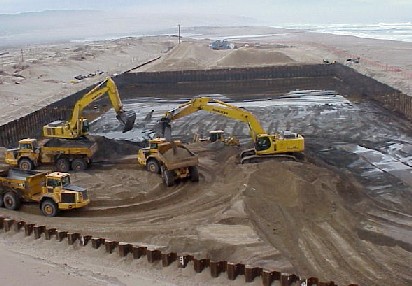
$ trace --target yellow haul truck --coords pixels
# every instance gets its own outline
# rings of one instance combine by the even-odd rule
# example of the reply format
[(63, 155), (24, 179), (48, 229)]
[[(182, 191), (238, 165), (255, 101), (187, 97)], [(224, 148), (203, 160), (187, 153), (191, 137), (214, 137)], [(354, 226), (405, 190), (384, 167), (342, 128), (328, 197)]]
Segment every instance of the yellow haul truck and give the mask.
[(61, 211), (84, 207), (89, 204), (89, 200), (87, 190), (78, 186), (74, 185), (70, 183), (70, 174), (55, 172), (51, 173), (36, 171), (27, 171), (16, 169), (10, 169), (0, 172), (0, 206), (4, 207), (11, 210), (18, 210), (23, 202), (35, 202), (39, 203), (41, 211), (45, 216), (54, 217)]
[(56, 170), (60, 172), (67, 172), (71, 169), (77, 171), (87, 169), (91, 162), (92, 156), (97, 150), (97, 144), (90, 140), (78, 140), (72, 141), (68, 140), (52, 139), (45, 140), (41, 146), (36, 139), (27, 138), (19, 141), (19, 147), (17, 148), (6, 150), (5, 157), (5, 162), (13, 167), (17, 167), (23, 170), (31, 170), (41, 165), (45, 164), (54, 165)]
[(139, 165), (144, 166), (149, 172), (161, 174), (164, 184), (169, 187), (174, 185), (177, 180), (187, 178), (194, 182), (199, 181), (198, 164), (198, 156), (196, 155), (187, 148), (179, 141), (168, 142), (165, 138), (156, 138), (149, 141), (149, 147), (143, 148), (138, 151), (138, 161)]

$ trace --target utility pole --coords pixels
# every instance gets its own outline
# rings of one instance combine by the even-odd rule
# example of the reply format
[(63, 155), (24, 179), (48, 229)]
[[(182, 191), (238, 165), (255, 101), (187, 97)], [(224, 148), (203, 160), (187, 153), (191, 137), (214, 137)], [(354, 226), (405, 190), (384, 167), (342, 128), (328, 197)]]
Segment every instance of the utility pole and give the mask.
[(178, 24), (178, 43), (180, 44), (181, 39), (180, 32), (180, 24)]

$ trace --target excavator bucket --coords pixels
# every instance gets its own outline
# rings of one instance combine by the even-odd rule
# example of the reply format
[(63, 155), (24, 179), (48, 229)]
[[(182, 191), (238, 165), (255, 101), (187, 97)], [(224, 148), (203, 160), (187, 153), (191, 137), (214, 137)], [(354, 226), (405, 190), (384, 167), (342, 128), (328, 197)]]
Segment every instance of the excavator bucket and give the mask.
[(158, 137), (165, 138), (167, 141), (171, 141), (171, 128), (170, 121), (168, 118), (164, 117), (160, 119), (160, 120), (156, 125), (154, 129), (155, 129), (156, 135)]
[(123, 112), (119, 112), (116, 117), (124, 126), (123, 130), (122, 132), (124, 133), (133, 129), (134, 124), (136, 119), (136, 113), (133, 111), (121, 111)]
[(172, 140), (171, 135), (171, 128), (170, 121), (168, 118), (164, 117), (162, 117), (154, 126), (152, 130), (155, 132), (156, 137), (163, 138), (164, 138), (168, 141), (170, 141)]

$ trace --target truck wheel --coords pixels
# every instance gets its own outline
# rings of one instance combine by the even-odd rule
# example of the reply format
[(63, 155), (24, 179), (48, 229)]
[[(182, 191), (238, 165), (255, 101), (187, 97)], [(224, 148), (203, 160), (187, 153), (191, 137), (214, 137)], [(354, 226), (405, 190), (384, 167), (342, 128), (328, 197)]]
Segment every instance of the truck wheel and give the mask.
[(166, 170), (164, 170), (163, 175), (163, 181), (167, 187), (170, 187), (174, 185), (175, 179), (174, 175), (174, 171)]
[(87, 167), (87, 162), (86, 164), (85, 160), (78, 158), (80, 159), (74, 159), (71, 164), (71, 168), (75, 171), (82, 171), (86, 169)]
[(22, 170), (32, 170), (33, 168), (33, 163), (30, 159), (24, 158), (20, 160), (19, 161), (19, 168)]
[(70, 164), (68, 160), (64, 158), (61, 158), (56, 161), (55, 165), (58, 172), (68, 172), (70, 168)]
[(198, 182), (199, 180), (199, 174), (197, 166), (190, 166), (189, 169), (189, 176), (191, 181), (194, 182)]
[(41, 204), (41, 210), (44, 215), (48, 217), (53, 217), (57, 215), (58, 213), (58, 207), (56, 203), (53, 200), (49, 199), (45, 199)]
[(152, 173), (160, 174), (160, 168), (159, 164), (156, 160), (152, 159), (148, 161), (146, 165), (147, 170)]
[(21, 204), (21, 202), (18, 196), (13, 192), (8, 191), (10, 192), (5, 193), (3, 197), (3, 202), (6, 209), (13, 210), (17, 210), (20, 208)]

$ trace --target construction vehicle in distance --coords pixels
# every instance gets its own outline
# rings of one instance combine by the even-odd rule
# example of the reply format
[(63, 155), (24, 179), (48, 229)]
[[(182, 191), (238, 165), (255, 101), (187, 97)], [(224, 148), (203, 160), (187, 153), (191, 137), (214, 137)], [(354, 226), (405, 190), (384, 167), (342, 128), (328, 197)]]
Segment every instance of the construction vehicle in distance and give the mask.
[(41, 146), (37, 139), (28, 138), (20, 140), (18, 148), (7, 149), (5, 153), (5, 162), (13, 167), (17, 167), (23, 170), (32, 170), (42, 165), (54, 165), (56, 170), (59, 172), (67, 172), (71, 169), (75, 171), (79, 171), (87, 169), (90, 165), (94, 154), (97, 150), (97, 144), (89, 139), (71, 141), (58, 139), (52, 139), (44, 141)]
[(231, 146), (240, 146), (240, 143), (238, 139), (234, 137), (227, 137), (225, 136), (225, 132), (222, 130), (211, 130), (213, 131), (209, 131), (209, 137), (205, 138), (202, 138), (198, 133), (194, 134), (193, 142), (220, 142), (224, 143), (224, 145)]
[(80, 208), (88, 205), (90, 200), (86, 189), (70, 184), (70, 174), (55, 172), (51, 173), (36, 171), (25, 171), (17, 169), (8, 169), (0, 172), (0, 206), (12, 210), (18, 210), (23, 202), (34, 202), (39, 203), (41, 212), (46, 216), (53, 217), (57, 215), (60, 211)]
[(50, 123), (43, 127), (43, 136), (49, 138), (72, 139), (77, 139), (86, 136), (89, 131), (89, 124), (87, 119), (82, 117), (83, 109), (93, 102), (101, 98), (106, 92), (117, 115), (116, 118), (124, 125), (123, 132), (126, 132), (132, 129), (136, 118), (136, 113), (133, 111), (125, 111), (118, 92), (115, 82), (108, 76), (104, 81), (100, 83), (81, 98), (76, 103), (73, 110), (71, 119), (68, 121), (55, 121)]
[(156, 138), (149, 141), (149, 146), (145, 148), (139, 149), (137, 158), (140, 165), (146, 168), (149, 172), (161, 174), (164, 184), (169, 187), (174, 185), (175, 181), (187, 178), (194, 182), (199, 181), (198, 164), (198, 156), (192, 152), (179, 141), (177, 140), (170, 142), (163, 138)]
[(166, 112), (165, 116), (160, 120), (161, 130), (166, 134), (171, 134), (171, 122), (188, 115), (201, 110), (222, 115), (232, 119), (243, 121), (249, 126), (250, 134), (254, 143), (254, 148), (245, 150), (240, 154), (241, 158), (241, 163), (252, 162), (257, 162), (263, 159), (275, 157), (288, 157), (296, 160), (303, 156), (304, 146), (304, 139), (302, 135), (288, 131), (277, 134), (268, 134), (264, 129), (256, 117), (250, 112), (243, 108), (232, 105), (219, 100), (206, 97), (194, 98), (183, 104), (171, 110)]

